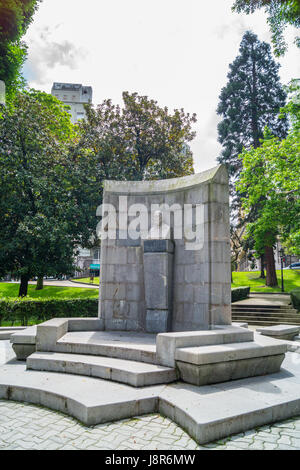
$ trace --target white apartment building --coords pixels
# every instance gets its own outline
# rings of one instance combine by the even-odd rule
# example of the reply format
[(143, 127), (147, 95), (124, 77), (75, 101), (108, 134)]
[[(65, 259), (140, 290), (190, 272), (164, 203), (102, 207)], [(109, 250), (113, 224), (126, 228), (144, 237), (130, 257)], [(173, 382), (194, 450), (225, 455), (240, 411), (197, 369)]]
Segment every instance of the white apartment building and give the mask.
[(77, 123), (81, 119), (85, 119), (85, 113), (84, 104), (88, 103), (92, 103), (93, 91), (92, 87), (88, 86), (83, 86), (82, 84), (62, 83), (55, 82), (52, 87), (51, 94), (70, 107), (69, 113), (73, 124)]

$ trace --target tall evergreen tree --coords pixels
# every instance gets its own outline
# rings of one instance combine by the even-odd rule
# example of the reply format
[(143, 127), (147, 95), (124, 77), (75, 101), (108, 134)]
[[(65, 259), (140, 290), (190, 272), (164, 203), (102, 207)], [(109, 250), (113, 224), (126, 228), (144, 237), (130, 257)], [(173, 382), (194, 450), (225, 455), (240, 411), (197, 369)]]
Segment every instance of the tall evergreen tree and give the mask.
[[(254, 33), (247, 31), (244, 35), (239, 50), (239, 54), (230, 66), (227, 85), (222, 89), (217, 111), (223, 118), (218, 127), (219, 141), (223, 147), (222, 152), (218, 159), (220, 163), (226, 164), (231, 178), (232, 208), (232, 214), (238, 219), (237, 225), (243, 225), (255, 221), (258, 213), (261, 201), (257, 200), (245, 218), (239, 219), (240, 206), (243, 195), (234, 188), (241, 172), (243, 163), (239, 156), (243, 149), (258, 148), (261, 144), (266, 125), (272, 134), (283, 139), (287, 134), (288, 127), (287, 120), (279, 117), (280, 108), (285, 105), (286, 94), (280, 82), (278, 71), (279, 66), (272, 57), (270, 45), (260, 41)], [(264, 261), (265, 253), (263, 249), (257, 252), (261, 259), (261, 273), (264, 278)], [(270, 264), (272, 256), (269, 254)], [(251, 243), (255, 243), (254, 238)]]
[(227, 85), (221, 91), (217, 113), (223, 118), (218, 126), (219, 142), (224, 146), (218, 161), (226, 165), (233, 180), (237, 177), (242, 167), (242, 161), (238, 157), (244, 148), (248, 149), (251, 147), (258, 148), (263, 137), (264, 128), (267, 126), (274, 135), (284, 139), (287, 133), (287, 120), (278, 118), (279, 109), (285, 105), (286, 95), (280, 82), (278, 71), (280, 66), (272, 59), (270, 45), (264, 42), (260, 42), (258, 38), (254, 33), (247, 31), (244, 35), (239, 50), (239, 54), (230, 66)]

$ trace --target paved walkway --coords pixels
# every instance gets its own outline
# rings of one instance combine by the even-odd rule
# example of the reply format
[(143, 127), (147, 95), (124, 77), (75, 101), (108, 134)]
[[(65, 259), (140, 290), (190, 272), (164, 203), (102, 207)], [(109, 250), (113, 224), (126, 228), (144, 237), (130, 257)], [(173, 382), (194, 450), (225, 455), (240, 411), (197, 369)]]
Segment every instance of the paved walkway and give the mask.
[[(66, 280), (45, 280), (44, 283), (45, 286), (67, 287), (81, 287), (98, 289), (100, 287), (97, 285), (90, 284), (84, 283), (80, 283), (79, 281), (73, 282)], [(29, 282), (29, 284), (36, 285), (36, 282), (32, 281), (33, 282)]]
[(265, 426), (255, 430), (233, 436), (218, 442), (199, 447), (183, 430), (168, 419), (155, 414), (145, 416), (87, 428), (72, 418), (41, 407), (20, 403), (0, 401), (0, 450), (30, 449), (35, 450), (80, 450), (84, 449), (109, 450), (255, 450), (300, 450), (300, 418), (290, 420), (271, 426)]
[(289, 305), (290, 301), (290, 297), (289, 295), (279, 294), (267, 294), (261, 293), (263, 294), (256, 293), (258, 294), (250, 294), (249, 298), (240, 301), (234, 302), (233, 306), (234, 305), (254, 305), (252, 306), (259, 305), (274, 305), (285, 306)]

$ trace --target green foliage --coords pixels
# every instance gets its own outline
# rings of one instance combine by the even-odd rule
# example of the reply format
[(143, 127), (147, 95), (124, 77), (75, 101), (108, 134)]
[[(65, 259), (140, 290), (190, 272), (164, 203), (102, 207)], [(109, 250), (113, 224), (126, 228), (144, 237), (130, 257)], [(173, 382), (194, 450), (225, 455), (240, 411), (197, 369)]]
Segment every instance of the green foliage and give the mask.
[(248, 285), (247, 287), (243, 287), (233, 288), (231, 291), (231, 302), (236, 302), (248, 298), (250, 293), (250, 288)]
[[(284, 30), (287, 25), (291, 25), (296, 28), (300, 28), (300, 4), (299, 0), (236, 0), (233, 6), (233, 10), (239, 12), (245, 12), (246, 14), (253, 13), (256, 9), (264, 8), (268, 16), (268, 21), (272, 36), (272, 42), (274, 49), (275, 55), (278, 56), (284, 55), (287, 49), (287, 45), (284, 36)], [(296, 36), (295, 43), (300, 48), (300, 38)]]
[(90, 105), (86, 106), (87, 120), (79, 123), (81, 138), (78, 144), (78, 149), (93, 158), (96, 177), (99, 182), (105, 179), (124, 179), (128, 180), (159, 179), (188, 175), (193, 173), (193, 163), (192, 154), (187, 145), (195, 136), (191, 129), (192, 125), (196, 120), (195, 115), (191, 116), (182, 110), (175, 110), (173, 114), (169, 113), (168, 109), (159, 107), (156, 101), (152, 100), (145, 96), (140, 96), (136, 93), (123, 92), (124, 105), (123, 109), (112, 104), (111, 100), (106, 100), (95, 109)]
[(21, 323), (22, 325), (26, 325), (30, 323), (40, 323), (48, 320), (54, 317), (59, 318), (86, 317), (97, 317), (98, 313), (98, 299), (43, 299), (33, 300), (25, 298), (17, 298), (15, 299), (0, 299), (0, 326), (2, 322)]
[(280, 83), (278, 71), (279, 67), (272, 58), (270, 47), (267, 43), (259, 41), (256, 35), (248, 31), (244, 36), (239, 49), (239, 54), (230, 66), (227, 85), (221, 90), (220, 99), (217, 111), (222, 119), (218, 126), (219, 142), (223, 145), (223, 150), (218, 160), (226, 165), (232, 178), (236, 179), (242, 167), (242, 162), (238, 156), (244, 148), (249, 150), (251, 146), (257, 148), (260, 144), (260, 140), (263, 136), (264, 127), (268, 126), (272, 133), (281, 138), (286, 136), (287, 128), (287, 123), (285, 119), (279, 119), (278, 114), (280, 109), (285, 103), (286, 95)]
[(291, 300), (293, 307), (299, 311), (300, 311), (300, 288), (299, 290), (295, 290), (291, 291)]
[(37, 8), (40, 0), (0, 0), (0, 80), (4, 81), (6, 85), (7, 96), (6, 98), (9, 103), (13, 98), (15, 91), (24, 85), (24, 80), (21, 74), (21, 69), (25, 61), (27, 54), (27, 47), (25, 43), (21, 41), (22, 36), (26, 33), (28, 27), (32, 20), (33, 15)]
[(88, 173), (85, 163), (85, 157), (71, 158), (69, 151), (70, 144), (76, 140), (76, 134), (65, 107), (55, 97), (31, 89), (31, 92), (17, 93), (12, 103), (5, 108), (0, 125), (0, 139), (2, 143), (0, 150), (0, 175), (1, 179), (0, 198), (0, 275), (10, 272), (16, 277), (20, 277), (26, 281), (35, 276), (72, 274), (74, 267), (74, 251), (76, 246), (88, 244), (96, 226), (96, 208), (99, 203), (99, 194), (95, 191), (94, 176)]
[[(300, 255), (300, 140), (299, 111), (294, 116), (294, 123), (285, 140), (280, 140), (276, 137), (272, 136), (269, 130), (265, 130), (264, 140), (259, 148), (253, 148), (248, 151), (244, 150), (241, 156), (243, 167), (238, 188), (245, 196), (243, 200), (243, 208), (247, 215), (255, 206), (257, 210), (257, 216), (254, 222), (248, 224), (247, 231), (255, 238), (255, 249), (259, 251), (265, 244), (273, 245), (279, 234), (282, 241), (288, 241), (292, 253)], [(290, 103), (282, 110), (282, 114), (293, 111), (295, 104)]]
[(0, 0), (0, 36), (1, 40), (11, 41), (13, 42), (19, 40), (26, 32), (28, 27), (32, 20), (33, 15), (38, 6), (39, 0)]

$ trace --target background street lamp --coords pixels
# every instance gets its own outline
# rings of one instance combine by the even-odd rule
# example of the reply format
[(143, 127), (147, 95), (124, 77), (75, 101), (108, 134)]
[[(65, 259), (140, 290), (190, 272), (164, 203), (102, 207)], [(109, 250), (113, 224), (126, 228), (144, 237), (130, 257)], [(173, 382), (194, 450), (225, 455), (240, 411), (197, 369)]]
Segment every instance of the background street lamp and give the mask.
[(279, 251), (281, 262), (281, 291), (284, 292), (284, 287), (283, 270), (283, 263), (285, 255), (284, 250), (282, 247)]

